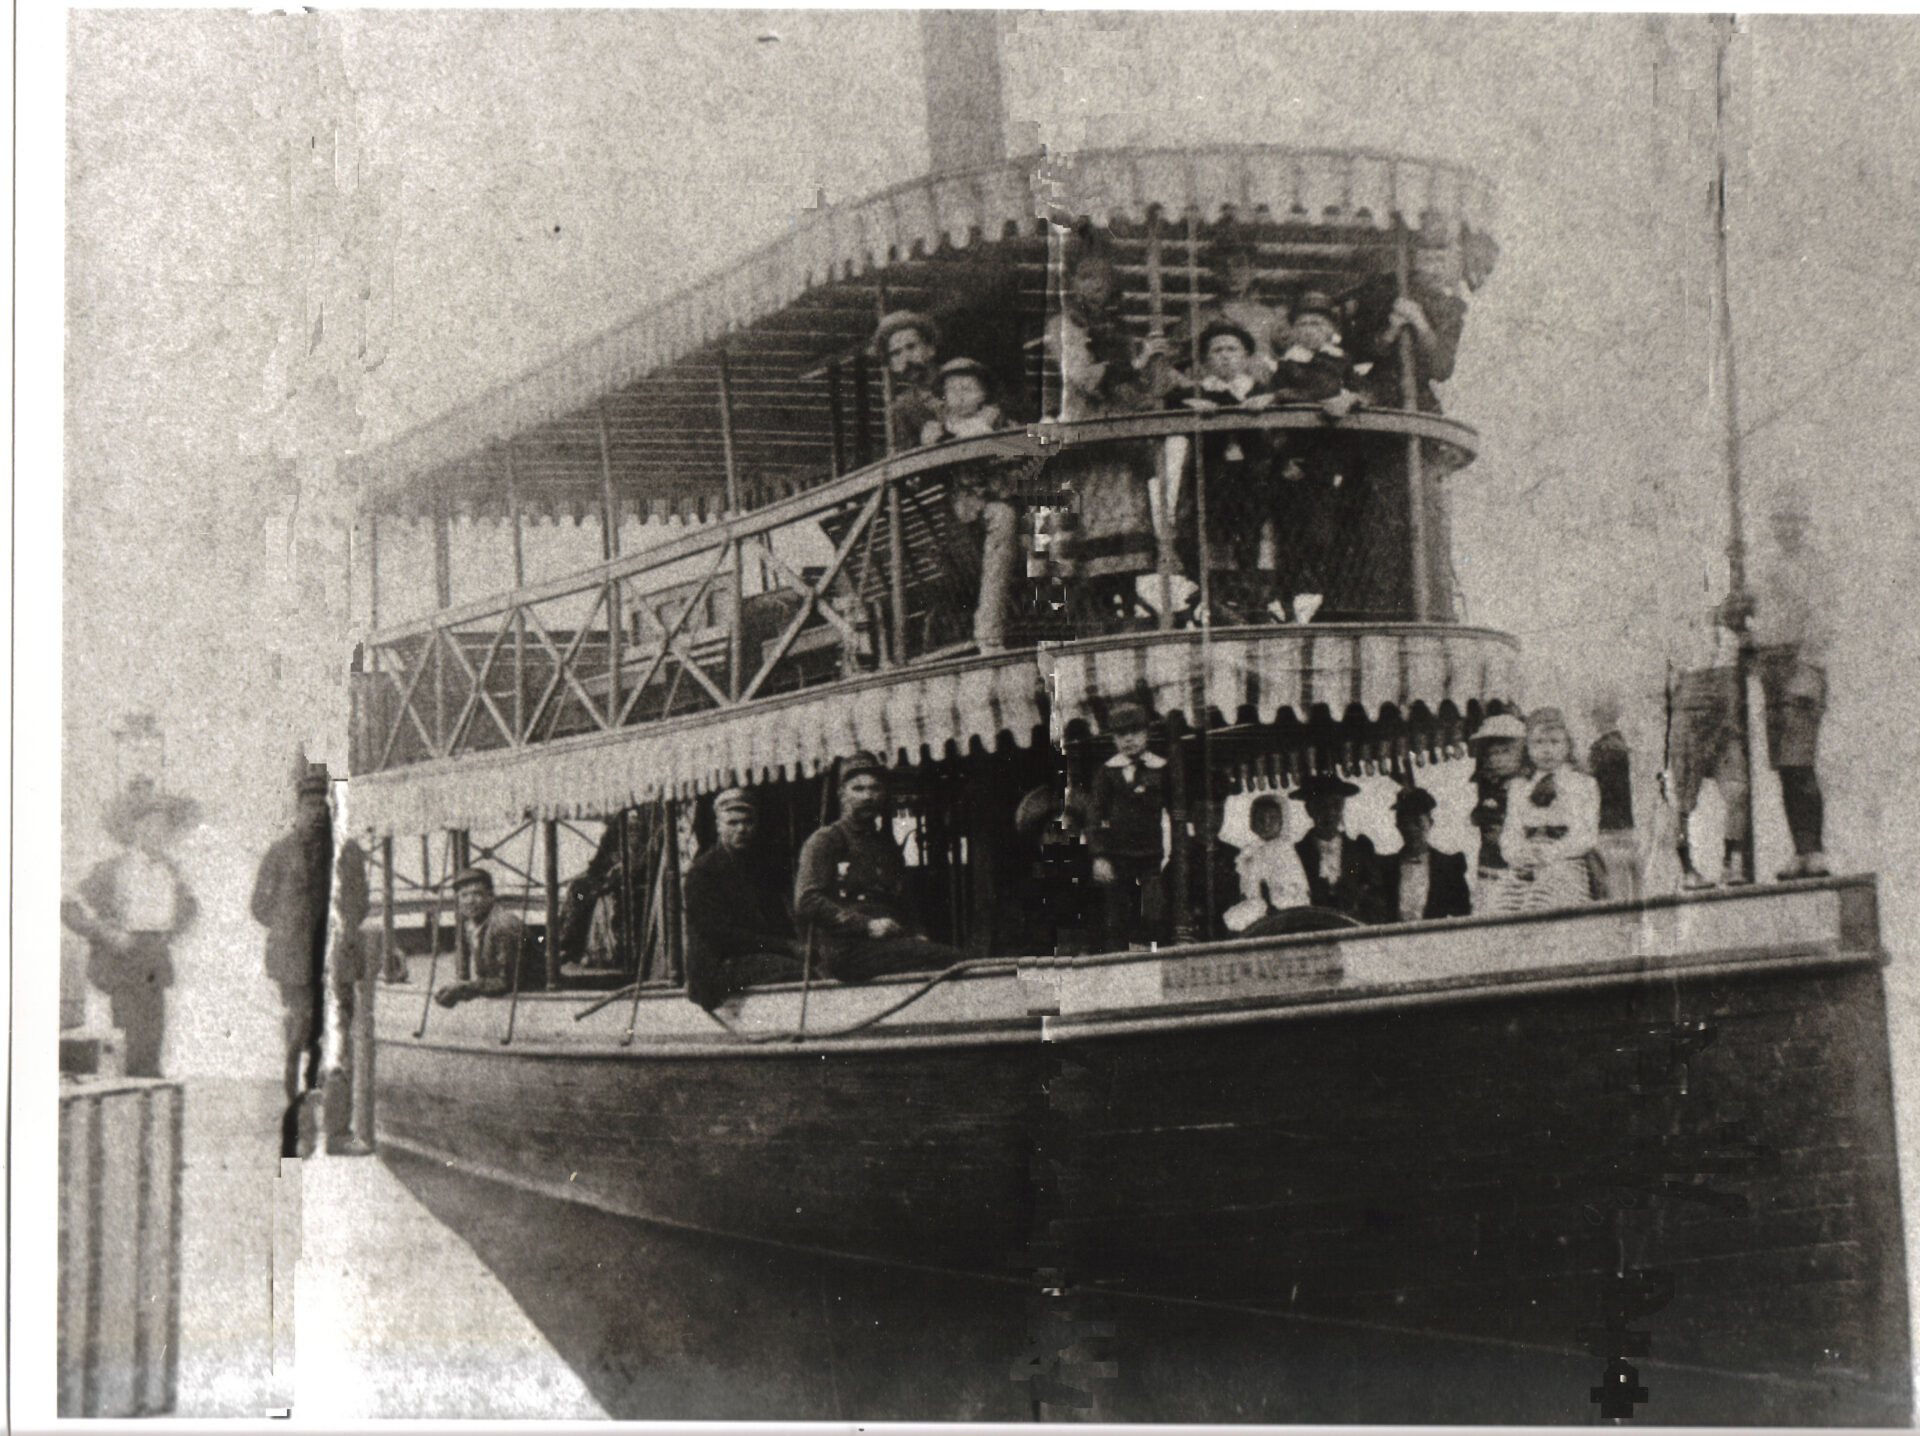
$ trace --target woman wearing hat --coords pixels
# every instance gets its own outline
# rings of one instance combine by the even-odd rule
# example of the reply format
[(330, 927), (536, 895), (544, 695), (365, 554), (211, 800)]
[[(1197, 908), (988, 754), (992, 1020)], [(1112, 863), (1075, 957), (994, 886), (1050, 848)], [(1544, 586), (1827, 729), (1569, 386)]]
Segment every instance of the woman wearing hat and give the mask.
[(1557, 708), (1542, 708), (1529, 715), (1525, 725), (1527, 772), (1508, 781), (1508, 832), (1517, 831), (1517, 840), (1508, 845), (1508, 857), (1523, 885), (1530, 883), (1530, 890), (1522, 897), (1521, 910), (1536, 911), (1583, 904), (1591, 900), (1591, 879), (1588, 858), (1598, 838), (1599, 791), (1595, 781), (1572, 766), (1572, 741), (1563, 716)]

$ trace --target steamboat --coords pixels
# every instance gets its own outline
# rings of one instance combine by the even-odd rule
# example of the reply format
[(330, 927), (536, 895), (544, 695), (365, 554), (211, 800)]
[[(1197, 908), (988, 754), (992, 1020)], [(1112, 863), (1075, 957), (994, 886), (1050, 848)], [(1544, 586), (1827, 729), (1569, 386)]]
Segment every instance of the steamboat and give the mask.
[[(1047, 331), (1068, 299), (1063, 246), (1097, 243), (1120, 279), (1114, 309), (1134, 355), (1192, 349), (1230, 247), (1273, 289), (1347, 296), (1485, 278), (1488, 186), (1467, 170), (1398, 155), (1256, 146), (977, 163), (805, 214), (781, 240), (500, 391), (361, 457), (360, 579), (372, 619), (356, 658), (352, 823), (370, 838), (387, 969), (369, 1020), (377, 1142), (462, 1173), (648, 1222), (909, 1267), (1484, 1342), (1618, 1371), (1609, 1333), (1651, 1329), (1653, 1358), (1717, 1382), (1703, 1421), (1907, 1422), (1909, 1348), (1875, 880), (1830, 877), (1544, 911), (1230, 937), (1214, 857), (1218, 805), (1317, 775), (1457, 786), (1475, 730), (1518, 705), (1516, 640), (1457, 621), (1447, 513), (1479, 438), (1434, 403), (1404, 342), (1365, 401), (1344, 412), (1293, 400), (1229, 414), (1157, 406), (1075, 417)], [(943, 970), (844, 985), (818, 975), (752, 988), (711, 1015), (686, 998), (682, 874), (713, 835), (713, 794), (748, 787), (777, 863), (833, 813), (833, 762), (860, 749), (891, 768), (894, 827), (929, 934), (966, 955)], [(1165, 938), (1145, 947), (1103, 945), (1059, 827), (1026, 822), (1022, 798), (1083, 788), (1110, 754), (1117, 703), (1144, 706), (1170, 785)], [(1314, 614), (1236, 603), (1206, 505), (1225, 502), (1219, 455), (1256, 442), (1335, 489)], [(911, 446), (894, 433), (895, 377), (870, 343), (882, 315), (931, 314), (945, 353), (973, 357), (1037, 402), (1017, 428)], [(1091, 619), (1049, 553), (1094, 475), (1140, 475), (1154, 542), (1141, 573)], [(430, 996), (470, 962), (447, 884), (477, 863), (526, 923), (529, 956), (510, 993), (442, 1008)], [(1018, 513), (1019, 564), (993, 571), (962, 502), (984, 476)], [(1002, 581), (1003, 621), (981, 632), (980, 590)], [(583, 538), (598, 550), (571, 566), (542, 559)]]

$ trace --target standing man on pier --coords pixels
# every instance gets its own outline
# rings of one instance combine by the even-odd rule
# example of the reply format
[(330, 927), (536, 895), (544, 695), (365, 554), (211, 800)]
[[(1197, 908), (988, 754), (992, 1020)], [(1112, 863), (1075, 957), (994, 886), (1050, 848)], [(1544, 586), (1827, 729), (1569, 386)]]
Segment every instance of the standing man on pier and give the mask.
[(1826, 666), (1834, 605), (1829, 572), (1808, 536), (1808, 514), (1801, 496), (1790, 490), (1777, 497), (1770, 516), (1774, 550), (1755, 566), (1749, 590), (1730, 594), (1720, 613), (1722, 622), (1741, 636), (1764, 696), (1768, 759), (1779, 775), (1785, 814), (1796, 854), (1779, 876), (1783, 879), (1824, 876), (1830, 871), (1823, 849), (1823, 797), (1815, 771), (1819, 729), (1826, 702)]
[(252, 917), (267, 928), (264, 961), (266, 974), (279, 988), (283, 1014), (284, 1088), (288, 1105), (283, 1119), (282, 1156), (297, 1156), (308, 1139), (302, 1135), (300, 1113), (303, 1096), (317, 1077), (324, 1018), (322, 994), (333, 853), (328, 774), (324, 765), (313, 764), (297, 782), (297, 810), (293, 828), (272, 845), (260, 863), (250, 903)]

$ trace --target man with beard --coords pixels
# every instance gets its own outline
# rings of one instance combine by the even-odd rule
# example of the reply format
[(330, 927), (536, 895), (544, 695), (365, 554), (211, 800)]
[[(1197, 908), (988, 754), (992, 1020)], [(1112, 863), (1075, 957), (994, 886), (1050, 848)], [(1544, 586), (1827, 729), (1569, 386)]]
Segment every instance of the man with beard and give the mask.
[(840, 819), (812, 834), (801, 849), (795, 887), (795, 911), (800, 922), (809, 925), (824, 974), (844, 982), (859, 982), (889, 973), (935, 971), (964, 960), (960, 951), (926, 939), (911, 909), (904, 858), (889, 830), (892, 809), (885, 768), (874, 754), (859, 751), (841, 763), (839, 777)]
[(252, 917), (267, 928), (264, 962), (267, 977), (279, 987), (283, 1012), (284, 1088), (288, 1104), (283, 1122), (283, 1156), (301, 1155), (300, 1109), (302, 1097), (318, 1074), (323, 1013), (321, 1004), (333, 854), (328, 775), (324, 765), (311, 765), (297, 784), (298, 807), (293, 829), (272, 845), (260, 864), (250, 902)]
[(901, 309), (884, 316), (875, 332), (874, 345), (886, 364), (890, 386), (888, 421), (892, 452), (904, 452), (928, 441), (922, 436), (930, 424), (938, 428), (944, 417), (935, 362), (939, 338), (936, 326), (926, 315)]

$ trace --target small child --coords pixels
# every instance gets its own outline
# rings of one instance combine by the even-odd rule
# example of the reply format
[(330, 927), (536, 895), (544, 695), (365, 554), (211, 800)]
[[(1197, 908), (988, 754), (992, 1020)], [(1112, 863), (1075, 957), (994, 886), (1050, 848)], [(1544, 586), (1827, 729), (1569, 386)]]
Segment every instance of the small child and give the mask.
[(1236, 864), (1243, 899), (1224, 915), (1229, 929), (1239, 934), (1261, 919), (1279, 911), (1311, 905), (1307, 880), (1294, 846), (1285, 840), (1285, 807), (1279, 795), (1265, 792), (1254, 799), (1249, 811), (1249, 824), (1258, 840), (1240, 851)]
[[(956, 517), (965, 525), (982, 524), (981, 586), (973, 621), (973, 637), (981, 653), (1000, 652), (1006, 645), (1007, 613), (1020, 556), (1016, 509), (996, 468), (966, 465), (955, 475), (950, 502)], [(981, 436), (1012, 426), (994, 399), (995, 385), (991, 371), (977, 360), (961, 357), (945, 362), (936, 376), (943, 418), (926, 422), (921, 435), (923, 445)]]
[(991, 371), (978, 360), (962, 357), (947, 361), (937, 370), (936, 383), (944, 417), (930, 420), (923, 425), (921, 440), (923, 444), (933, 444), (956, 438), (978, 437), (1010, 426), (995, 398), (996, 387)]

